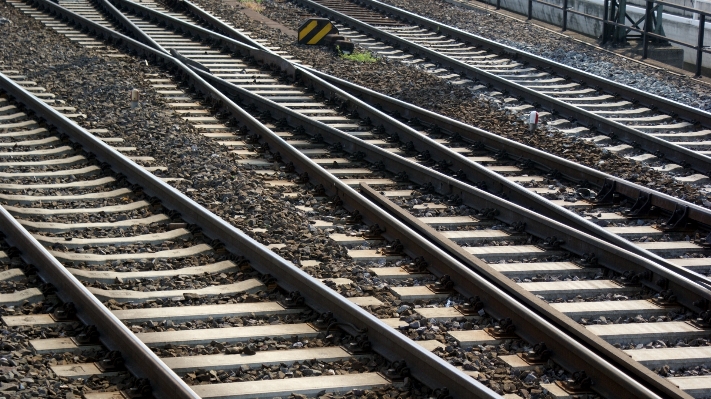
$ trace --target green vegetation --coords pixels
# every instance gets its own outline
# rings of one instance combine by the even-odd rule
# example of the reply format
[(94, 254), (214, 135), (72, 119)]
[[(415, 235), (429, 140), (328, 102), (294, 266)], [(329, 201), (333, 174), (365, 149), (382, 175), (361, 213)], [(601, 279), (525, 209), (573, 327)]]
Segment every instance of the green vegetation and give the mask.
[(373, 63), (379, 61), (371, 52), (365, 51), (367, 52), (354, 51), (353, 53), (347, 54), (340, 51), (340, 48), (338, 52), (340, 57), (340, 58), (353, 61), (367, 63)]

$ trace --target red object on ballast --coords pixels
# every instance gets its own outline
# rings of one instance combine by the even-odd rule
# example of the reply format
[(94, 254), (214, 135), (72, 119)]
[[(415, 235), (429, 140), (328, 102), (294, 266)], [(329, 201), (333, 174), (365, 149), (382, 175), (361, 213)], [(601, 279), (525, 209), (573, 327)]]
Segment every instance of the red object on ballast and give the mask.
[(538, 118), (539, 116), (537, 111), (531, 111), (529, 117), (529, 124), (533, 124), (537, 125), (538, 123)]

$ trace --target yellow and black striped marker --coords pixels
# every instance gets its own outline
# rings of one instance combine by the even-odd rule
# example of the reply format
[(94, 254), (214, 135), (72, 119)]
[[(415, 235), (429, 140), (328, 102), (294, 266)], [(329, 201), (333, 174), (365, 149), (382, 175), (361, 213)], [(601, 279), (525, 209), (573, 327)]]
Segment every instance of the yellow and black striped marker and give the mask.
[(330, 20), (326, 18), (312, 18), (304, 22), (298, 29), (298, 44), (304, 44), (315, 45), (322, 44), (322, 41), (326, 35), (330, 34), (334, 35), (338, 35), (338, 29), (332, 24)]

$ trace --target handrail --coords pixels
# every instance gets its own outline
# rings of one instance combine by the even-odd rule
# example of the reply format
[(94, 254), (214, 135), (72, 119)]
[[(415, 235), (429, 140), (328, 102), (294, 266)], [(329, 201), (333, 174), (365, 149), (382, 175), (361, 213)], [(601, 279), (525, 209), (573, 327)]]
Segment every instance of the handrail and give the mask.
[[(561, 27), (563, 32), (568, 30), (567, 24), (568, 20), (567, 15), (570, 13), (594, 20), (602, 23), (604, 33), (607, 26), (617, 27), (621, 27), (640, 33), (643, 41), (643, 52), (642, 59), (648, 59), (648, 53), (649, 39), (653, 38), (665, 40), (697, 51), (697, 57), (695, 63), (695, 77), (698, 78), (701, 76), (703, 53), (711, 54), (711, 49), (704, 48), (704, 34), (705, 24), (707, 17), (711, 17), (711, 11), (704, 11), (685, 6), (658, 0), (645, 0), (646, 6), (644, 11), (645, 17), (645, 29), (637, 28), (610, 19), (608, 13), (610, 0), (604, 0), (604, 7), (603, 16), (601, 17), (572, 9), (568, 6), (569, 0), (563, 0), (562, 6), (547, 1), (535, 0), (527, 0), (528, 4), (528, 9), (527, 20), (533, 19), (533, 4), (536, 3), (552, 8), (561, 10), (563, 14), (562, 18)], [(699, 27), (696, 44), (689, 43), (679, 40), (669, 38), (665, 36), (650, 32), (650, 28), (652, 19), (652, 14), (655, 4), (679, 9), (692, 12), (699, 14)], [(501, 9), (501, 0), (496, 0), (496, 10)], [(607, 43), (607, 36), (603, 33), (602, 40), (602, 44)], [(547, 21), (547, 23), (554, 23), (554, 21)]]

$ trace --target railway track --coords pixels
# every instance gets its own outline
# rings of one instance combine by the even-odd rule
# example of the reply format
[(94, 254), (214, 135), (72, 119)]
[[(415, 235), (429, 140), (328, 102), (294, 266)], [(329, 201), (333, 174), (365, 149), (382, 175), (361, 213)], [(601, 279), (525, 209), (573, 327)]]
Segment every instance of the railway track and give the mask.
[[(573, 221), (565, 216), (554, 217), (633, 251), (646, 247), (659, 254), (664, 251), (653, 247), (659, 244), (654, 237), (674, 224), (672, 215), (681, 213), (696, 214), (693, 218), (701, 226), (708, 224), (702, 221), (707, 211), (702, 208), (674, 200), (661, 193), (584, 168), (569, 162), (551, 158), (545, 161), (543, 154), (508, 140), (501, 140), (480, 130), (473, 129), (414, 107), (325, 75), (321, 73), (321, 77), (348, 90), (360, 99), (365, 99), (369, 104), (383, 108), (392, 115), (399, 115), (402, 122), (413, 121), (412, 127), (417, 130), (431, 129), (427, 132), (435, 141), (419, 138), (411, 132), (378, 136), (395, 142), (394, 137), (404, 144), (402, 153), (417, 154), (417, 159), (424, 164), (435, 165), (435, 169), (451, 174), (465, 176), (483, 186), (487, 185), (494, 192), (501, 192), (518, 203), (535, 209), (535, 204), (528, 199), (521, 199), (517, 193), (507, 190), (497, 177), (491, 178), (485, 174), (466, 176), (468, 171), (477, 167), (456, 161), (456, 154), (442, 154), (437, 147), (444, 145), (469, 159), (484, 165), (486, 169), (505, 175), (508, 179), (526, 186), (528, 190), (540, 193), (559, 205), (575, 211), (594, 224)], [(600, 220), (591, 211), (591, 205), (609, 202), (616, 195), (627, 198), (620, 207), (609, 208), (610, 213), (621, 212), (627, 218), (614, 221)], [(655, 260), (673, 269), (682, 266), (694, 268), (704, 274), (705, 261), (700, 259), (666, 260), (651, 254)], [(693, 251), (699, 249), (705, 234), (703, 229), (691, 234), (690, 244), (677, 243), (672, 245), (686, 246)], [(694, 257), (692, 253), (683, 250), (675, 255), (667, 253), (666, 258), (681, 256)], [(648, 216), (663, 209), (665, 216), (655, 221)], [(636, 246), (626, 241), (624, 237), (637, 241), (649, 241)], [(531, 170), (532, 159), (541, 168), (537, 171)], [(596, 186), (590, 197), (587, 189), (591, 183)], [(579, 199), (592, 200), (597, 191), (601, 195), (590, 202)], [(653, 235), (636, 235), (633, 231), (640, 233)], [(508, 187), (521, 188), (509, 183)], [(677, 229), (689, 220), (677, 225)], [(697, 234), (700, 239), (693, 239)]]
[[(2, 164), (2, 194), (3, 208), (0, 212), (0, 229), (11, 249), (8, 253), (14, 267), (6, 271), (8, 282), (20, 279), (31, 283), (27, 289), (6, 293), (3, 299), (3, 328), (12, 333), (13, 339), (22, 341), (5, 347), (17, 349), (16, 355), (6, 355), (14, 359), (5, 375), (7, 383), (3, 388), (44, 397), (70, 396), (87, 392), (109, 392), (123, 389), (138, 396), (151, 390), (146, 378), (178, 393), (184, 388), (178, 380), (171, 380), (162, 364), (148, 351), (143, 351), (124, 325), (110, 315), (96, 298), (39, 242), (44, 237), (29, 233), (27, 228), (47, 232), (68, 230), (65, 223), (46, 223), (42, 218), (78, 217), (78, 209), (72, 207), (83, 201), (97, 200), (104, 194), (112, 194), (95, 189), (101, 185), (111, 185), (113, 178), (91, 179), (102, 169), (75, 150), (43, 121), (29, 117), (25, 109), (7, 94), (19, 87), (6, 77), (11, 76), (26, 85), (29, 91), (20, 90), (41, 106), (34, 112), (47, 112), (66, 123), (79, 116), (72, 107), (66, 107), (43, 88), (14, 71), (3, 70), (2, 79)], [(104, 371), (83, 375), (91, 378), (75, 380), (68, 385), (63, 377), (73, 373), (82, 378), (82, 371), (99, 370)], [(135, 370), (137, 363), (151, 370), (137, 379), (127, 369)], [(56, 202), (46, 200), (44, 208), (41, 202), (45, 189)], [(12, 388), (13, 377), (8, 372), (25, 377)], [(23, 271), (17, 269), (17, 263), (32, 264)], [(74, 192), (84, 189), (85, 193), (72, 201)], [(124, 357), (120, 351), (131, 352), (131, 357)], [(14, 218), (22, 214), (21, 222)], [(47, 209), (60, 204), (57, 209)]]
[[(397, 199), (403, 203), (403, 201), (413, 201), (412, 197), (412, 184), (413, 182), (422, 184), (422, 176), (438, 176), (431, 172), (427, 172), (427, 170), (421, 167), (417, 167), (412, 164), (405, 164), (401, 162), (398, 158), (383, 152), (384, 151), (375, 149), (363, 144), (359, 144), (357, 140), (347, 140), (343, 135), (339, 135), (334, 132), (335, 129), (323, 129), (321, 135), (320, 139), (315, 136), (303, 136), (304, 132), (297, 129), (290, 132), (284, 132), (280, 135), (284, 138), (286, 138), (287, 142), (292, 142), (292, 144), (296, 144), (295, 146), (289, 147), (284, 148), (284, 153), (282, 154), (288, 153), (292, 155), (294, 147), (305, 147), (305, 153), (311, 153), (310, 156), (323, 156), (327, 159), (322, 159), (320, 163), (327, 166), (332, 166), (334, 160), (333, 156), (329, 156), (323, 151), (319, 151), (319, 149), (323, 149), (324, 145), (318, 145), (333, 139), (330, 137), (337, 137), (342, 143), (346, 142), (348, 144), (341, 144), (341, 148), (331, 148), (328, 152), (337, 154), (342, 151), (351, 149), (351, 145), (354, 149), (351, 151), (346, 151), (346, 153), (350, 153), (350, 155), (355, 157), (350, 159), (347, 157), (343, 158), (343, 157), (335, 159), (335, 162), (344, 164), (349, 167), (343, 168), (327, 168), (326, 171), (331, 170), (331, 175), (344, 175), (351, 178), (351, 179), (356, 181), (347, 181), (344, 183), (353, 185), (362, 182), (378, 185), (379, 187), (378, 189), (388, 193), (392, 196), (401, 196), (404, 198), (399, 198)], [(497, 247), (501, 247), (504, 249), (504, 257), (511, 257), (511, 259), (520, 260), (526, 261), (532, 259), (530, 258), (542, 257), (546, 259), (556, 259), (560, 256), (560, 259), (566, 259), (570, 257), (570, 252), (567, 256), (565, 252), (558, 251), (555, 247), (558, 246), (569, 246), (582, 245), (582, 242), (586, 240), (581, 238), (579, 242), (575, 244), (569, 243), (561, 243), (556, 240), (545, 240), (539, 233), (538, 235), (534, 234), (530, 237), (526, 237), (526, 233), (532, 234), (528, 231), (520, 231), (517, 233), (523, 233), (523, 238), (526, 240), (535, 240), (537, 243), (540, 239), (543, 242), (542, 247), (551, 246), (553, 248), (549, 248), (544, 251), (537, 251), (532, 248), (522, 248), (528, 245), (506, 245), (508, 239), (512, 240), (512, 243), (515, 244), (517, 239), (516, 234), (508, 234), (502, 235), (495, 232), (495, 231), (500, 229), (490, 229), (491, 224), (483, 221), (486, 217), (491, 217), (493, 214), (493, 217), (499, 220), (503, 218), (489, 212), (484, 212), (476, 211), (475, 215), (482, 215), (479, 217), (483, 220), (474, 220), (470, 217), (465, 220), (459, 219), (458, 223), (456, 217), (453, 218), (454, 222), (452, 223), (445, 222), (439, 225), (440, 228), (455, 226), (458, 226), (459, 231), (474, 231), (483, 230), (486, 232), (481, 234), (471, 233), (465, 233), (461, 234), (460, 233), (461, 237), (453, 237), (458, 235), (457, 234), (451, 235), (453, 239), (454, 238), (463, 238), (462, 241), (466, 241), (470, 244), (474, 244), (472, 248), (476, 247), (479, 248), (484, 248), (484, 255), (480, 254), (480, 257), (487, 258), (491, 261), (497, 262), (496, 256), (492, 255), (492, 252), (486, 250), (486, 248), (491, 248), (491, 246), (479, 246), (476, 244), (485, 244), (489, 242), (494, 241), (500, 240), (504, 241), (504, 245), (497, 245)], [(403, 175), (399, 173), (399, 177), (395, 178), (398, 174), (395, 174), (394, 178), (388, 179), (376, 179), (380, 181), (373, 181), (373, 179), (369, 179), (361, 176), (364, 175), (370, 175), (370, 172), (374, 169), (378, 170), (383, 168), (363, 168), (359, 163), (365, 162), (366, 158), (377, 159), (379, 158), (385, 161), (389, 164), (399, 162), (409, 173), (406, 174), (411, 177), (407, 179), (403, 179)], [(444, 176), (442, 176), (437, 180), (439, 185), (443, 181), (449, 182), (449, 184), (457, 187), (457, 190), (461, 190), (460, 201), (464, 196), (464, 199), (461, 204), (463, 205), (466, 202), (472, 201), (473, 197), (467, 198), (467, 195), (472, 196), (477, 196), (478, 201), (477, 204), (481, 204), (481, 200), (482, 196), (488, 201), (496, 202), (498, 207), (506, 207), (506, 205), (502, 205), (499, 201), (495, 201), (492, 197), (486, 197), (485, 195), (463, 185), (456, 181), (449, 180)], [(420, 208), (426, 211), (443, 212), (441, 209), (447, 209), (447, 213), (448, 212), (456, 214), (457, 213), (456, 209), (450, 209), (447, 207), (443, 208), (440, 206), (436, 206), (442, 204), (442, 199), (434, 198), (434, 199), (435, 202), (426, 206)], [(285, 113), (287, 116), (283, 118), (276, 115), (279, 111), (276, 107), (271, 107), (270, 112), (273, 120), (279, 122), (285, 119), (288, 125), (290, 117), (292, 121), (299, 119), (292, 115), (288, 114), (283, 109), (281, 112)], [(639, 273), (634, 273), (630, 274), (626, 274), (626, 277), (622, 279), (623, 284), (626, 279), (631, 279), (636, 281), (631, 283), (636, 283), (640, 281), (644, 282), (648, 287), (653, 284), (649, 284), (644, 280), (651, 277), (650, 275), (639, 275)], [(524, 216), (520, 213), (516, 212), (523, 212), (517, 209), (514, 211), (508, 210), (505, 212), (511, 212), (512, 217), (521, 221), (521, 219), (531, 218), (531, 221), (528, 223), (534, 224), (534, 219), (538, 224), (542, 222), (540, 220), (535, 220), (536, 217), (530, 215)], [(354, 240), (348, 237), (353, 237), (353, 234), (345, 234), (342, 241), (346, 243), (343, 245), (358, 245), (363, 246), (363, 239), (356, 239)], [(252, 162), (248, 161), (245, 163), (250, 163), (254, 167), (260, 167), (260, 162), (267, 162), (261, 164), (264, 166), (268, 165), (265, 163), (268, 163), (270, 167), (273, 163), (268, 159), (261, 159), (253, 160)], [(647, 261), (640, 260), (636, 260), (638, 263), (638, 265), (647, 265), (642, 267), (647, 267), (654, 271), (654, 273), (664, 273), (659, 268), (655, 268), (652, 266), (645, 263)], [(559, 279), (554, 276), (562, 270), (565, 270), (564, 273), (576, 273), (571, 269), (557, 269), (547, 278), (553, 280)], [(596, 288), (599, 290), (603, 289), (607, 290), (611, 289), (610, 283), (605, 279), (601, 284), (597, 284)], [(414, 290), (401, 289), (402, 295), (400, 295), (397, 290), (393, 290), (401, 297), (409, 292), (411, 295), (419, 288), (421, 292), (421, 287), (414, 286), (416, 287), (406, 287), (409, 288), (418, 288)], [(426, 193), (423, 197), (421, 192), (419, 198), (417, 193), (414, 200), (422, 200), (423, 198), (428, 201), (433, 199), (432, 197), (426, 197), (429, 196), (437, 196), (431, 193)], [(243, 97), (242, 101), (245, 102), (244, 98), (248, 96), (244, 93), (233, 88), (232, 89), (232, 96), (237, 97), (237, 93)], [(681, 298), (687, 294), (688, 293), (680, 293), (676, 294), (682, 299), (680, 302), (690, 303), (695, 301), (690, 301), (691, 297)], [(580, 246), (575, 248), (577, 249), (572, 251), (573, 256), (580, 256), (583, 254), (580, 250), (580, 248), (588, 248), (590, 247)], [(627, 291), (616, 291), (620, 293), (624, 292), (628, 294), (633, 291), (636, 293), (640, 292), (641, 288), (635, 287)], [(270, 147), (274, 148), (273, 147), (278, 145), (274, 143), (279, 143), (279, 139), (271, 138), (267, 140), (271, 143)], [(678, 284), (680, 280), (674, 276), (669, 276), (671, 285)], [(607, 261), (603, 260), (602, 263), (614, 263), (616, 262), (611, 262), (609, 257), (614, 255), (607, 254), (597, 256), (603, 258), (608, 257)], [(512, 223), (506, 224), (511, 232), (516, 233), (515, 223), (511, 222)], [(320, 221), (314, 220), (314, 225), (328, 226), (329, 220), (323, 220), (323, 224), (318, 222)], [(264, 146), (260, 146), (260, 148), (257, 148), (257, 154), (265, 154), (267, 150)], [(565, 230), (560, 230), (563, 228), (561, 226), (557, 226), (558, 231), (564, 234), (571, 234), (575, 237), (575, 233), (572, 233)], [(560, 291), (556, 292), (554, 289), (550, 295), (568, 295)], [(594, 273), (596, 274), (600, 271), (593, 267), (592, 270), (588, 270), (584, 273)], [(472, 210), (464, 210), (467, 208), (462, 208), (460, 212), (468, 213), (470, 215), (473, 213)], [(525, 279), (528, 278), (526, 272), (525, 272), (516, 278), (521, 278)], [(248, 155), (256, 152), (244, 151), (240, 155)], [(332, 180), (323, 186), (325, 187), (329, 187), (334, 184)], [(373, 250), (364, 250), (369, 252), (361, 253), (364, 255), (368, 254), (373, 255)], [(394, 278), (394, 277), (387, 275), (387, 270), (380, 271), (386, 276), (390, 276), (385, 278)], [(539, 270), (534, 269), (533, 271), (527, 271), (531, 273), (541, 274)], [(632, 312), (640, 311), (644, 310), (641, 308), (632, 308)], [(368, 262), (373, 260), (366, 257), (360, 261)], [(436, 221), (432, 219), (433, 224), (441, 223), (444, 221), (440, 220)], [(380, 254), (382, 254), (384, 249), (386, 254), (388, 246), (384, 248), (381, 248)], [(440, 281), (440, 284), (447, 286), (447, 280), (443, 281)], [(308, 176), (302, 176), (301, 179), (303, 184)], [(181, 93), (164, 93), (169, 95), (171, 94), (181, 96)], [(260, 100), (255, 99), (250, 101), (257, 104)], [(592, 294), (593, 296), (595, 291), (591, 287), (591, 291), (586, 291)], [(455, 202), (449, 205), (457, 205), (458, 200), (454, 199), (454, 200)], [(641, 298), (645, 297), (644, 290), (642, 290)], [(209, 122), (204, 120), (194, 120), (197, 122)], [(338, 281), (334, 281), (331, 285), (338, 285)], [(339, 169), (351, 169), (346, 171), (340, 172)], [(550, 273), (550, 270), (544, 269), (544, 273)], [(308, 138), (308, 140), (299, 140), (301, 137)], [(302, 120), (301, 119), (300, 122), (305, 124), (309, 122)], [(370, 155), (374, 153), (380, 156), (374, 157)], [(398, 262), (398, 259), (390, 259), (390, 261)], [(546, 296), (539, 293), (536, 295), (541, 295), (545, 300)], [(427, 298), (434, 300), (439, 299), (443, 299), (435, 297), (433, 298)], [(595, 286), (596, 284), (587, 284), (590, 287)], [(691, 392), (697, 393), (697, 392), (687, 387)], [(246, 64), (241, 67), (246, 71)], [(382, 257), (376, 257), (376, 261), (378, 259), (383, 260)], [(298, 141), (306, 141), (306, 143), (298, 143)], [(483, 268), (483, 264), (479, 264), (478, 267)], [(691, 304), (690, 307), (696, 307), (697, 305)], [(365, 155), (358, 155), (358, 152), (361, 152)], [(536, 277), (537, 279), (540, 278), (547, 279), (546, 277)], [(399, 179), (403, 181), (400, 183), (396, 182)], [(214, 65), (211, 67), (207, 67), (212, 69), (216, 67)], [(401, 233), (393, 232), (392, 234), (403, 234)], [(520, 252), (528, 250), (534, 252)], [(353, 256), (359, 253), (357, 252), (353, 252)], [(564, 267), (568, 267), (572, 265), (562, 265)], [(694, 380), (696, 381), (703, 380), (702, 378)], [(474, 209), (482, 209), (479, 207), (474, 207)], [(362, 188), (367, 191), (367, 186)], [(260, 108), (263, 110), (264, 106), (263, 104)], [(351, 215), (354, 219), (357, 215)], [(386, 229), (387, 232), (390, 233), (390, 229)], [(672, 324), (669, 324), (670, 328), (673, 328)], [(311, 267), (315, 267), (316, 265), (311, 264)], [(590, 278), (589, 274), (588, 275), (586, 281)], [(592, 279), (591, 282), (599, 281)], [(207, 62), (203, 62), (203, 65), (209, 63)], [(261, 100), (262, 104), (267, 102)], [(393, 247), (391, 244), (389, 248), (393, 249)], [(529, 262), (520, 262), (523, 263), (529, 264)], [(289, 184), (284, 183), (284, 185), (289, 186)], [(433, 216), (425, 216), (425, 218), (431, 217)], [(684, 289), (681, 289), (677, 291), (684, 291)], [(625, 311), (630, 311), (628, 307)], [(618, 294), (623, 297), (626, 295)], [(260, 158), (265, 155), (259, 155)], [(601, 245), (599, 242), (595, 245)], [(437, 266), (434, 266), (435, 270), (437, 269)], [(560, 286), (567, 284), (558, 284)], [(139, 21), (135, 20), (134, 24)], [(478, 252), (473, 252), (469, 254), (477, 253)], [(292, 147), (292, 151), (288, 149)], [(374, 162), (372, 166), (376, 166)], [(313, 210), (305, 210), (310, 212)], [(337, 238), (342, 236), (334, 236)], [(398, 246), (394, 246), (395, 250)], [(587, 285), (585, 284), (581, 284), (581, 286)], [(254, 138), (250, 138), (252, 139), (247, 140), (254, 140)], [(472, 224), (471, 220), (475, 221)], [(511, 248), (504, 248), (502, 247), (510, 247)], [(408, 249), (409, 252), (413, 249)], [(691, 381), (689, 380), (681, 380), (684, 381)], [(225, 85), (223, 82), (222, 84), (224, 87)], [(449, 201), (453, 200), (451, 197)], [(512, 252), (505, 252), (507, 251), (514, 251)], [(389, 260), (383, 259), (387, 262)], [(308, 267), (310, 265), (303, 265)], [(397, 270), (389, 272), (396, 272)], [(603, 273), (610, 273), (606, 271)], [(223, 65), (228, 63), (224, 62)], [(545, 230), (538, 230), (541, 231), (547, 231)], [(604, 266), (609, 267), (607, 264)], [(550, 300), (552, 297), (547, 298)], [(223, 58), (222, 56), (217, 58)], [(419, 203), (414, 205), (420, 205)], [(377, 234), (375, 234), (375, 235), (377, 239)], [(529, 244), (528, 247), (532, 247)], [(548, 266), (554, 266), (553, 264)], [(659, 283), (659, 280), (655, 281)], [(623, 299), (629, 299), (628, 297)], [(655, 321), (657, 318), (655, 315)], [(675, 338), (679, 336), (673, 336)], [(676, 381), (675, 379), (670, 381)], [(457, 279), (456, 281), (461, 281)], [(589, 260), (589, 257), (586, 258)], [(693, 312), (690, 314), (693, 315)], [(331, 219), (330, 223), (332, 223)], [(365, 240), (366, 242), (369, 240)], [(406, 309), (406, 311), (410, 309)], [(508, 238), (501, 238), (506, 237)], [(554, 282), (556, 281), (549, 281)], [(386, 175), (387, 178), (387, 172)]]
[[(395, 390), (423, 396), (429, 392), (410, 377), (418, 374), (417, 362), (442, 369), (428, 371), (439, 384), (453, 377), (462, 381), (460, 392), (470, 392), (479, 397), (489, 397), (492, 393), (463, 375), (437, 376), (441, 372), (452, 374), (451, 368), (354, 305), (359, 300), (369, 302), (367, 294), (349, 301), (287, 263), (185, 197), (48, 106), (2, 75), (4, 136), (11, 161), (3, 163), (3, 213), (13, 214), (17, 219), (3, 222), (15, 230), (3, 229), (26, 258), (41, 267), (39, 273), (58, 287), (59, 295), (70, 298), (81, 313), (95, 322), (99, 331), (85, 341), (51, 337), (29, 343), (39, 353), (80, 353), (97, 349), (97, 336), (118, 348), (125, 348), (125, 364), (137, 375), (151, 379), (158, 396), (201, 397), (271, 397), (295, 393), (314, 395), (322, 391), (337, 392), (380, 389), (384, 395), (394, 389), (390, 378), (410, 378)], [(53, 365), (51, 371), (61, 379), (89, 378), (100, 383), (122, 371), (123, 358), (112, 351), (104, 361), (66, 364)], [(3, 322), (12, 328), (39, 329), (67, 328), (70, 322), (36, 310), (32, 314), (4, 315)], [(43, 297), (34, 287), (28, 292), (16, 292), (14, 301), (30, 309)], [(145, 381), (133, 387), (134, 397), (151, 394)], [(384, 347), (368, 338), (369, 333), (390, 338)], [(61, 132), (82, 145), (81, 149), (73, 148)], [(276, 379), (277, 371), (300, 380)], [(392, 363), (377, 353), (398, 357), (399, 363)], [(206, 238), (213, 234), (225, 238), (226, 244)], [(398, 340), (407, 343), (401, 354), (396, 348)], [(257, 272), (256, 268), (276, 269), (270, 274)], [(358, 339), (347, 342), (349, 329)], [(106, 397), (111, 394), (96, 393), (85, 397)], [(171, 213), (161, 205), (175, 204)], [(190, 219), (200, 220), (200, 226), (187, 223)], [(23, 83), (41, 92), (30, 80)], [(408, 359), (414, 355), (426, 356), (417, 361)], [(307, 307), (314, 297), (316, 307)], [(36, 118), (26, 115), (30, 108)], [(155, 331), (139, 333), (146, 327)], [(275, 282), (284, 277), (286, 284)], [(414, 364), (406, 369), (403, 362)]]
[(566, 133), (592, 140), (607, 150), (650, 165), (656, 169), (678, 172), (680, 181), (704, 184), (708, 179), (709, 163), (708, 140), (709, 131), (708, 113), (583, 72), (457, 29), (381, 2), (366, 0), (355, 2), (298, 0), (294, 3), (338, 22), (340, 33), (360, 45), (386, 57), (421, 66), (457, 84), (471, 83), (477, 88), (490, 87), (503, 93), (502, 97), (512, 111), (521, 112), (538, 109), (550, 127), (555, 127)]
[[(449, 174), (504, 196), (524, 206), (538, 210), (547, 215), (647, 257), (707, 286), (708, 282), (702, 275), (711, 267), (703, 257), (710, 222), (708, 211), (702, 208), (554, 157), (547, 156), (507, 140), (499, 140), (479, 130), (464, 127), (414, 108), (403, 107), (383, 96), (376, 98), (353, 85), (349, 87), (358, 97), (371, 96), (370, 104), (388, 105), (388, 110), (419, 121), (430, 120), (426, 127), (439, 126), (439, 132), (430, 133), (435, 139), (425, 137), (422, 126), (408, 127), (360, 104), (310, 102), (313, 98), (308, 91), (270, 76), (271, 70), (250, 68), (245, 62), (217, 52), (210, 47), (135, 18), (131, 23), (140, 27), (155, 39), (156, 44), (178, 51), (189, 59), (211, 69), (214, 75), (240, 87), (350, 135), (386, 149), (390, 152), (409, 157), (435, 170)], [(170, 101), (178, 111), (205, 130), (218, 130), (220, 121), (211, 116), (202, 116), (203, 110), (190, 110), (194, 103), (172, 82), (155, 82), (155, 87), (168, 96), (177, 97), (179, 102)], [(184, 22), (169, 16), (165, 23), (176, 23), (199, 34), (201, 28), (191, 28)], [(157, 12), (139, 5), (126, 4), (141, 12), (154, 13), (153, 18), (160, 18)], [(307, 140), (295, 140), (293, 145), (306, 146), (312, 144)], [(68, 7), (76, 7), (79, 12), (87, 7), (81, 3), (71, 3)], [(343, 111), (365, 114), (358, 117), (343, 116)], [(230, 141), (231, 133), (222, 135), (226, 144), (239, 144)], [(579, 187), (586, 184), (594, 185), (592, 194), (585, 188)], [(320, 82), (303, 80), (305, 88)], [(222, 133), (211, 131), (209, 136), (220, 137)], [(251, 163), (255, 166), (267, 167), (269, 163)], [(684, 272), (684, 266), (701, 273)], [(335, 173), (353, 173), (344, 169)], [(539, 194), (553, 201), (543, 201)], [(325, 84), (318, 89), (330, 90)], [(593, 210), (593, 205), (605, 205)], [(390, 133), (384, 135), (385, 125)]]
[[(88, 321), (84, 314), (78, 314), (74, 303), (63, 302), (69, 299), (63, 292), (57, 292), (57, 286), (47, 282), (56, 280), (48, 279), (41, 263), (27, 264), (22, 253), (3, 239), (0, 260), (2, 266), (0, 302), (3, 316), (3, 351), (2, 358), (4, 394), (17, 392), (38, 397), (56, 397), (60, 395), (68, 395), (120, 385), (137, 388), (142, 382), (135, 380), (122, 366), (123, 360), (96, 339), (98, 332), (95, 327), (84, 323)], [(112, 377), (98, 376), (90, 381), (75, 381), (68, 383), (57, 378), (55, 371), (75, 367), (80, 364), (95, 362), (112, 369)], [(3, 233), (14, 243), (20, 239), (22, 231), (7, 211), (0, 209), (0, 223)], [(4, 320), (28, 318), (37, 313), (51, 314), (55, 322), (42, 328), (31, 328), (22, 323), (8, 323)], [(50, 353), (42, 349), (42, 342), (57, 341), (71, 342), (77, 340), (83, 343), (83, 348), (76, 347), (60, 353)], [(44, 249), (40, 246), (36, 246), (36, 252)]]
[[(561, 208), (559, 212), (546, 214), (553, 218), (640, 254), (650, 250), (645, 256), (683, 274), (682, 267), (706, 276), (704, 240), (707, 210), (674, 198), (665, 194), (579, 165), (461, 123), (328, 75), (313, 71), (317, 75), (345, 90), (367, 103), (396, 116), (400, 121), (413, 127), (431, 140), (421, 139), (413, 146), (419, 151), (416, 159), (423, 164), (436, 164), (435, 168), (529, 208), (538, 209), (535, 202), (542, 197)], [(490, 177), (485, 174), (467, 175), (461, 167), (453, 162), (457, 154), (482, 165), (492, 173)], [(690, 229), (689, 218), (676, 225), (674, 214), (678, 215), (681, 208), (686, 215), (693, 214), (696, 230)], [(441, 155), (432, 149), (443, 145), (451, 155)], [(660, 241), (668, 241), (670, 246), (663, 250)], [(675, 254), (669, 251), (673, 245), (681, 250)], [(404, 142), (417, 136), (400, 137)], [(704, 278), (690, 273), (688, 278)], [(680, 233), (684, 236), (676, 239), (671, 236)]]
[[(369, 102), (414, 121), (427, 121), (424, 126), (405, 126), (352, 99), (351, 103), (327, 104), (315, 101), (308, 91), (271, 77), (268, 69), (253, 69), (242, 61), (237, 61), (196, 41), (183, 38), (153, 24), (144, 26), (144, 31), (155, 37), (157, 44), (182, 52), (191, 60), (211, 69), (213, 75), (310, 118), (385, 149), (389, 152), (413, 158), (421, 164), (504, 196), (521, 205), (538, 210), (546, 215), (658, 262), (694, 281), (709, 286), (705, 275), (711, 266), (704, 257), (706, 240), (711, 223), (708, 210), (645, 188), (542, 153), (483, 132), (399, 103), (352, 85), (347, 86), (359, 98), (370, 98)], [(190, 111), (191, 99), (172, 104), (189, 120), (200, 122), (203, 128), (209, 130), (219, 126), (219, 121), (211, 116), (201, 116), (201, 111)], [(168, 82), (156, 82), (155, 87), (169, 96), (185, 97), (175, 84)], [(316, 91), (332, 89), (316, 81), (303, 79), (301, 83), (306, 87), (317, 87)], [(295, 146), (314, 145), (310, 140), (293, 140)], [(422, 127), (439, 127), (426, 138)], [(239, 145), (230, 141), (233, 134), (223, 135), (225, 145)], [(136, 4), (133, 11), (155, 12)], [(343, 169), (334, 171), (343, 175), (356, 172)], [(255, 167), (268, 167), (268, 163), (252, 162)], [(144, 22), (134, 19), (131, 23), (141, 26)], [(220, 137), (221, 133), (211, 131), (210, 136)], [(186, 29), (190, 29), (185, 22), (176, 22)], [(325, 151), (312, 150), (311, 155), (317, 155)], [(236, 149), (236, 155), (250, 150)], [(592, 185), (593, 191), (588, 190), (584, 185)], [(360, 170), (363, 175), (373, 172)], [(539, 195), (551, 200), (544, 202)], [(156, 12), (151, 18), (160, 18)]]

